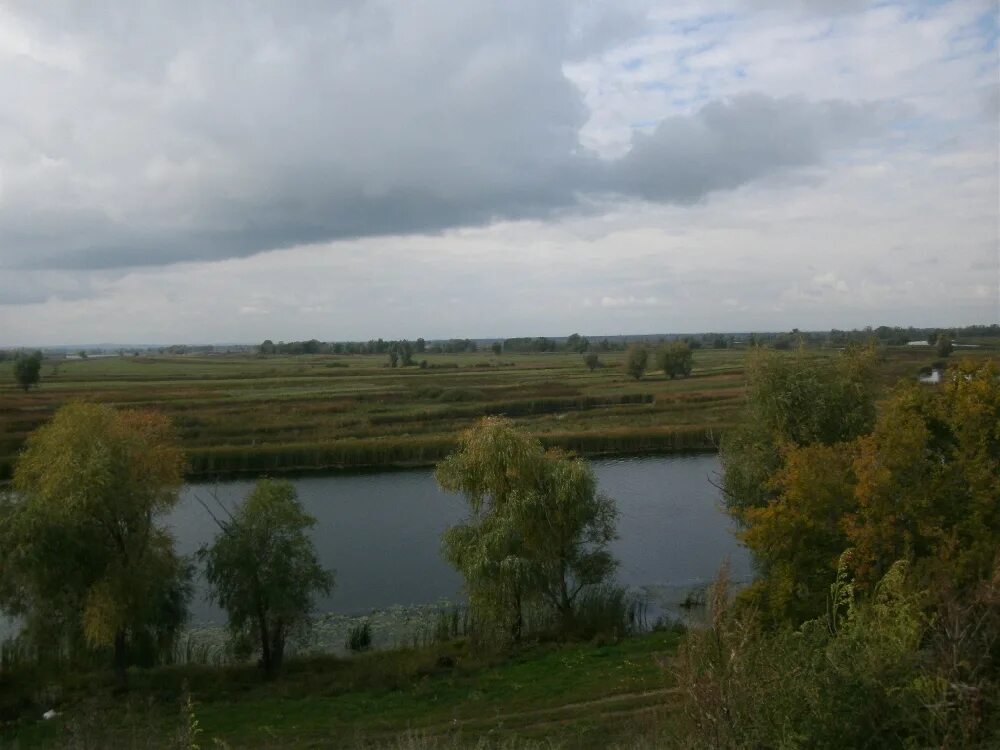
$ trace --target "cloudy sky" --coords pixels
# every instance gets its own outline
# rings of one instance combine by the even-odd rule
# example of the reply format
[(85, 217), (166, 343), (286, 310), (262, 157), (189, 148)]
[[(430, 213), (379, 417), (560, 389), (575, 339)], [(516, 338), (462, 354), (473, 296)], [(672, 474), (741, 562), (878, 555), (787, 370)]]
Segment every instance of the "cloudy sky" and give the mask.
[(238, 3), (93, 1), (87, 2), (10, 2), (0, 7), (0, 345), (106, 342), (162, 343), (318, 339), (594, 334), (986, 323), (1000, 320), (1000, 71), (997, 5), (993, 0), (865, 3), (860, 0), (472, 1)]

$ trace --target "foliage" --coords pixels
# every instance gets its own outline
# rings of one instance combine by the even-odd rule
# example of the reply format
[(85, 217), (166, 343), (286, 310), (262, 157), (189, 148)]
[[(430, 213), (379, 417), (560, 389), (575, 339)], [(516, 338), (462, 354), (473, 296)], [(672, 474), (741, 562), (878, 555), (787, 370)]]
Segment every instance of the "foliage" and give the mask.
[[(926, 389), (913, 382), (902, 382), (882, 405), (871, 432), (846, 441), (829, 442), (823, 439), (851, 434), (850, 415), (845, 413), (848, 424), (799, 431), (798, 442), (788, 438), (777, 442), (776, 455), (770, 455), (772, 436), (758, 424), (746, 426), (737, 434), (758, 439), (739, 446), (741, 454), (726, 453), (726, 484), (733, 488), (752, 459), (761, 463), (751, 467), (767, 501), (742, 505), (730, 501), (730, 508), (742, 525), (741, 536), (764, 573), (749, 592), (767, 622), (787, 620), (797, 624), (815, 614), (822, 605), (824, 584), (844, 550), (853, 547), (852, 570), (860, 585), (870, 590), (896, 560), (909, 557), (922, 577), (945, 571), (957, 585), (972, 585), (988, 573), (1000, 544), (1000, 386), (995, 365), (963, 362), (949, 371), (939, 389)], [(787, 386), (774, 397), (783, 406), (794, 401)]]
[(947, 358), (954, 350), (951, 333), (946, 332), (939, 332), (936, 343), (936, 353), (939, 358)]
[(35, 351), (33, 354), (20, 353), (15, 357), (13, 370), (15, 379), (18, 385), (26, 392), (34, 385), (38, 384), (40, 380), (40, 372), (43, 359), (43, 355), (41, 351)]
[(847, 522), (858, 575), (869, 584), (883, 575), (893, 560), (907, 555), (915, 559), (921, 572), (933, 569), (946, 570), (953, 581), (970, 584), (986, 576), (1000, 547), (1000, 382), (995, 364), (963, 362), (949, 370), (939, 388), (930, 391), (912, 383), (901, 384), (883, 406), (872, 434), (858, 440), (858, 458), (853, 467), (857, 476), (856, 509)]
[(656, 359), (657, 367), (663, 370), (665, 375), (672, 379), (681, 376), (689, 376), (692, 370), (693, 360), (692, 348), (688, 343), (681, 341), (676, 341), (662, 346), (657, 350)]
[(353, 652), (358, 653), (370, 649), (372, 644), (372, 629), (370, 620), (366, 620), (350, 628), (344, 647)]
[(586, 352), (590, 345), (589, 340), (585, 337), (575, 332), (568, 337), (565, 343), (565, 350), (573, 352), (582, 353)]
[(517, 337), (504, 340), (502, 346), (503, 351), (508, 353), (525, 352), (554, 352), (559, 348), (554, 340), (544, 337)]
[(153, 412), (117, 411), (105, 406), (77, 403), (60, 408), (50, 423), (32, 434), (14, 472), (15, 494), (3, 501), (0, 540), (3, 606), (6, 611), (25, 619), (27, 637), (51, 646), (84, 640), (92, 648), (113, 648), (119, 679), (124, 680), (130, 649), (170, 651), (174, 637), (185, 619), (190, 575), (188, 565), (174, 553), (172, 537), (157, 523), (176, 504), (183, 471), (183, 457), (168, 419)]
[[(832, 442), (839, 426), (799, 431), (799, 443), (787, 438), (779, 443), (777, 465), (765, 479), (768, 502), (734, 508), (743, 526), (741, 535), (760, 565), (761, 576), (730, 611), (723, 596), (709, 633), (692, 636), (681, 663), (692, 735), (711, 747), (957, 747), (992, 746), (1000, 740), (1000, 380), (994, 363), (966, 361), (950, 368), (939, 388), (927, 389), (911, 381), (902, 382), (881, 405), (870, 433)], [(797, 401), (789, 385), (775, 391), (780, 410)], [(826, 597), (821, 583), (834, 579), (834, 561), (839, 559), (835, 583)], [(849, 413), (838, 436), (850, 433)]]
[(739, 536), (752, 552), (761, 574), (747, 595), (754, 598), (764, 620), (770, 622), (788, 619), (797, 623), (813, 617), (824, 609), (829, 581), (835, 572), (841, 555), (849, 544), (843, 524), (844, 516), (854, 508), (852, 463), (857, 451), (853, 444), (837, 443), (830, 445), (816, 443), (806, 446), (785, 448), (782, 463), (771, 482), (778, 495), (767, 505), (746, 507), (739, 515), (743, 527)]
[(213, 543), (199, 551), (213, 598), (227, 613), (230, 632), (236, 653), (244, 656), (259, 651), (261, 668), (269, 678), (282, 666), (287, 638), (309, 627), (315, 593), (329, 591), (333, 583), (333, 575), (320, 566), (314, 547), (307, 533), (317, 521), (303, 511), (291, 482), (263, 479), (228, 520), (220, 521), (221, 532)]
[(1000, 566), (946, 622), (946, 607), (927, 613), (927, 595), (915, 587), (907, 565), (899, 561), (890, 567), (869, 598), (858, 598), (844, 562), (830, 591), (831, 610), (796, 629), (762, 630), (751, 609), (731, 606), (725, 574), (715, 587), (710, 628), (690, 633), (680, 652), (676, 675), (682, 690), (685, 725), (682, 746), (721, 748), (770, 747), (803, 748), (882, 747), (988, 747), (1000, 739), (998, 720), (998, 649), (1000, 638)]
[(602, 366), (599, 356), (596, 352), (586, 352), (583, 357), (585, 365), (589, 371), (594, 371)]
[(756, 348), (747, 358), (747, 399), (740, 422), (724, 436), (720, 448), (722, 462), (724, 499), (729, 509), (738, 516), (743, 509), (764, 506), (777, 495), (777, 488), (770, 482), (780, 467), (782, 449), (786, 446), (803, 446), (815, 443), (828, 445), (851, 440), (870, 431), (875, 415), (874, 350), (853, 349), (831, 358), (816, 358), (802, 349), (787, 355)]
[(636, 380), (641, 379), (647, 368), (648, 360), (648, 350), (643, 346), (639, 344), (634, 344), (626, 351), (625, 369), (628, 375)]
[(555, 451), (546, 453), (539, 442), (516, 430), (507, 419), (485, 418), (461, 436), (460, 449), (439, 464), (435, 475), (443, 489), (464, 494), (470, 513), (468, 520), (447, 530), (443, 538), (445, 557), (463, 574), (472, 607), (516, 641), (521, 637), (526, 607), (541, 606), (554, 612), (564, 633), (573, 627), (578, 597), (586, 588), (604, 582), (617, 564), (605, 548), (614, 536), (617, 512), (613, 500), (598, 493), (593, 472), (585, 462)]

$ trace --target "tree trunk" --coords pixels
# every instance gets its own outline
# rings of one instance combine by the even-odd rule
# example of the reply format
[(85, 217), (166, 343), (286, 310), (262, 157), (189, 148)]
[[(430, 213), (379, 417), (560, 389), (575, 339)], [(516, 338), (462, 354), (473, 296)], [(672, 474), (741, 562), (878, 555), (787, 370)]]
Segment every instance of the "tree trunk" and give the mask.
[(565, 566), (563, 566), (560, 583), (560, 600), (558, 605), (558, 609), (560, 618), (560, 626), (563, 634), (567, 634), (572, 630), (574, 617), (573, 602), (570, 596), (566, 580), (566, 575)]
[(261, 665), (266, 678), (270, 679), (273, 675), (273, 663), (271, 649), (271, 642), (268, 630), (266, 618), (263, 614), (258, 616), (258, 626), (261, 642)]
[(275, 674), (282, 668), (285, 642), (285, 636), (284, 627), (280, 621), (274, 627), (272, 634), (271, 647), (272, 669)]
[(125, 690), (127, 687), (127, 673), (128, 661), (126, 632), (123, 628), (116, 632), (114, 643), (114, 666), (117, 685), (119, 690)]
[(515, 597), (515, 617), (512, 625), (512, 629), (511, 633), (514, 644), (520, 643), (523, 625), (522, 604), (522, 599), (519, 592)]

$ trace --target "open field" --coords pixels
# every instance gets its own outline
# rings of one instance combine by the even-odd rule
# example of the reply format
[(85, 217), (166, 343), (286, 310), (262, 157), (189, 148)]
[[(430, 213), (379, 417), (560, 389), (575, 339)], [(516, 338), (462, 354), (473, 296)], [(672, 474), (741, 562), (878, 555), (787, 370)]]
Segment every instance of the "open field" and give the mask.
[[(197, 745), (214, 748), (220, 739), (232, 747), (350, 747), (395, 744), (397, 737), (412, 731), (424, 741), (442, 738), (465, 748), (481, 737), (502, 741), (554, 740), (563, 748), (604, 748), (661, 720), (672, 699), (670, 674), (666, 666), (682, 636), (672, 632), (656, 632), (611, 644), (531, 645), (506, 658), (478, 656), (460, 641), (424, 649), (372, 653), (348, 659), (318, 657), (292, 662), (277, 682), (265, 683), (254, 667), (169, 667), (134, 672), (127, 697), (114, 695), (110, 671), (64, 677), (49, 683), (26, 674), (20, 678), (30, 684), (6, 684), (2, 696), (19, 695), (16, 705), (4, 702), (7, 723), (0, 735), (0, 747), (178, 747), (177, 731), (188, 722), (180, 710), (187, 686), (202, 733)], [(51, 722), (39, 722), (40, 713), (56, 704), (61, 716)]]
[[(713, 450), (720, 434), (730, 425), (742, 400), (744, 349), (708, 350), (696, 350), (692, 377), (673, 381), (653, 371), (637, 382), (622, 372), (623, 352), (602, 353), (603, 368), (588, 372), (579, 355), (568, 353), (494, 355), (485, 352), (450, 355), (424, 355), (428, 368), (388, 368), (384, 356), (349, 355), (256, 357), (243, 355), (114, 357), (83, 360), (46, 360), (40, 387), (25, 393), (16, 387), (9, 362), (0, 363), (0, 479), (9, 477), (15, 457), (27, 435), (64, 403), (76, 399), (163, 410), (174, 420), (189, 455), (191, 476), (246, 472), (262, 473), (340, 467), (387, 467), (433, 463), (453, 448), (456, 434), (482, 414), (506, 414), (551, 445), (565, 447), (587, 455)], [(937, 359), (932, 350), (902, 347), (885, 350), (881, 363), (884, 383), (911, 376)], [(969, 350), (960, 356), (997, 357), (996, 350)], [(828, 350), (816, 350), (815, 356), (830, 356)]]

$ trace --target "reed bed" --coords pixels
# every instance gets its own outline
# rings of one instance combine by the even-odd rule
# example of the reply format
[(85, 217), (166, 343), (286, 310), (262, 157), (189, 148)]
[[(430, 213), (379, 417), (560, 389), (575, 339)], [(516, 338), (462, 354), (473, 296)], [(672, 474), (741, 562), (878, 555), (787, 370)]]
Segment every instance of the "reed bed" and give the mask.
[[(389, 368), (384, 357), (343, 355), (264, 358), (246, 355), (125, 357), (44, 363), (40, 388), (25, 393), (15, 387), (9, 363), (0, 363), (0, 480), (9, 479), (16, 456), (30, 432), (45, 422), (60, 405), (72, 400), (89, 400), (130, 408), (156, 408), (171, 417), (188, 452), (191, 476), (231, 473), (271, 473), (317, 469), (408, 466), (433, 463), (451, 451), (458, 433), (482, 416), (504, 414), (549, 444), (589, 455), (713, 450), (720, 433), (731, 423), (742, 401), (744, 350), (698, 350), (691, 377), (671, 381), (660, 372), (649, 372), (638, 382), (624, 375), (620, 352), (601, 354), (604, 367), (589, 372), (578, 354), (560, 353), (490, 356), (483, 353), (426, 356), (429, 367)], [(885, 383), (927, 367), (934, 354), (893, 349), (882, 360)]]

